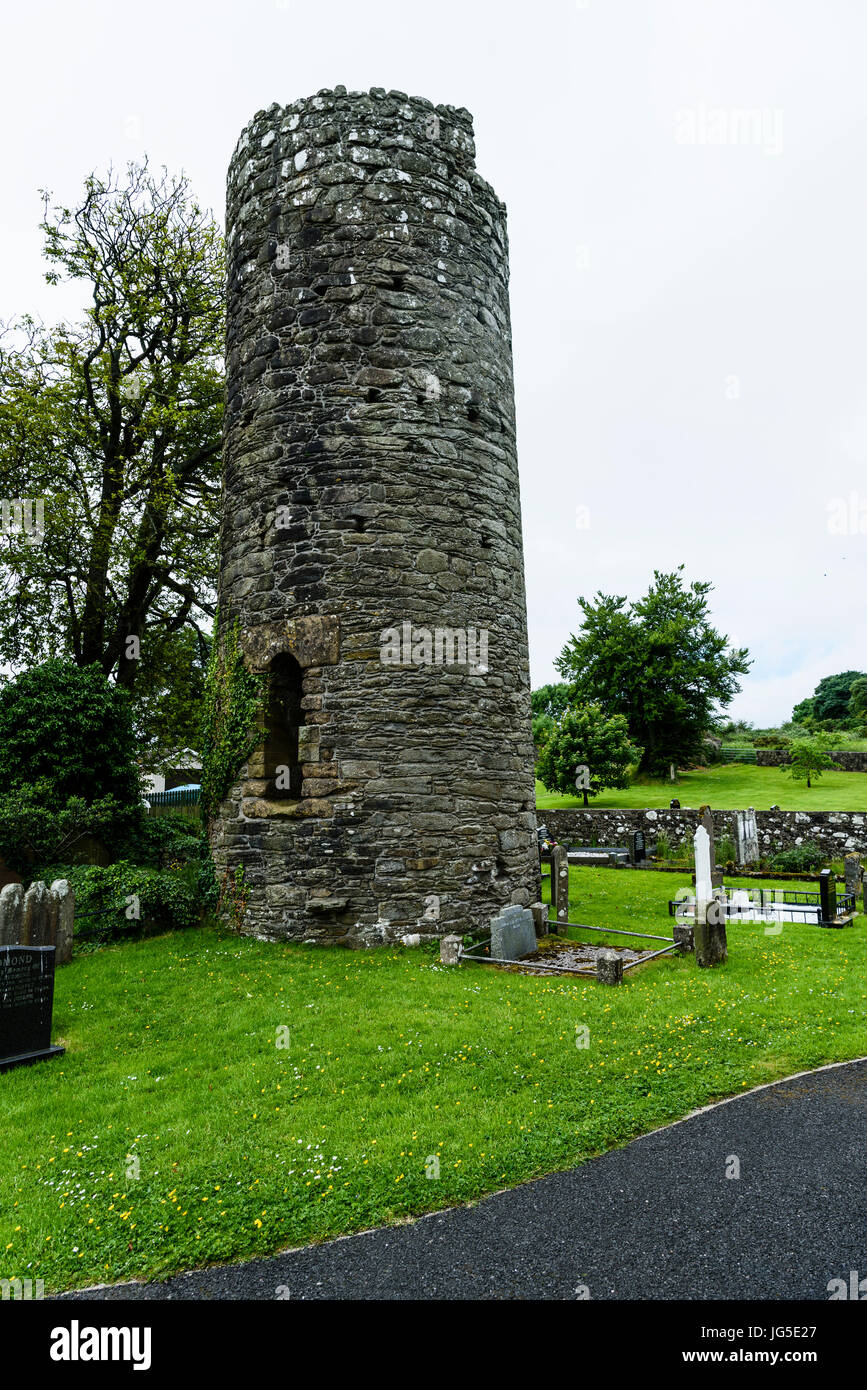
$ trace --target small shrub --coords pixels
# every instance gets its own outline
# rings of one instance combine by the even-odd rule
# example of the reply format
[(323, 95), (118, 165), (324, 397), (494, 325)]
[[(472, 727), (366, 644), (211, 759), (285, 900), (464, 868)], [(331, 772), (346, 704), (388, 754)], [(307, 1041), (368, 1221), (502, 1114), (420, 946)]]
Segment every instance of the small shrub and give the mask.
[(33, 875), (49, 883), (56, 878), (67, 878), (75, 893), (75, 932), (77, 941), (105, 941), (120, 937), (180, 930), (196, 925), (201, 915), (202, 905), (196, 890), (178, 874), (119, 861), (108, 867), (85, 865), (55, 865), (43, 867)]
[(778, 853), (771, 858), (771, 868), (785, 872), (810, 872), (820, 867), (824, 862), (826, 855), (816, 843), (806, 843)]
[(716, 843), (715, 848), (716, 859), (718, 864), (726, 864), (733, 863), (736, 859), (736, 847), (734, 841), (730, 836), (726, 835), (721, 837)]
[(665, 861), (671, 857), (671, 847), (667, 832), (661, 831), (657, 834), (655, 852), (655, 856), (658, 860)]

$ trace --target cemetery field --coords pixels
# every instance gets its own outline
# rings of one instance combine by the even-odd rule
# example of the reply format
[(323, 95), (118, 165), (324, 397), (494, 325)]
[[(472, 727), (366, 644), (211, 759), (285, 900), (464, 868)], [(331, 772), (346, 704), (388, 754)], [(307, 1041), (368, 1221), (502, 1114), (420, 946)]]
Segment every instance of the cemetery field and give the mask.
[[(645, 780), (634, 782), (625, 790), (608, 790), (590, 799), (590, 808), (644, 809), (649, 808), (667, 808), (672, 798), (677, 798), (683, 806), (697, 808), (705, 803), (717, 810), (737, 810), (750, 806), (763, 811), (776, 804), (783, 810), (814, 810), (867, 811), (867, 774), (828, 770), (807, 790), (805, 782), (796, 782), (782, 768), (762, 768), (748, 764), (729, 764), (681, 772), (676, 785), (667, 780)], [(536, 802), (539, 810), (583, 807), (583, 797), (551, 793), (536, 780)]]
[[(54, 1038), (69, 1049), (61, 1059), (0, 1075), (0, 1277), (43, 1278), (47, 1291), (168, 1273), (193, 1266), (261, 1255), (468, 1201), (600, 1154), (710, 1101), (802, 1069), (867, 1054), (867, 934), (862, 919), (848, 931), (831, 931), (786, 924), (781, 935), (768, 938), (760, 925), (731, 927), (727, 966), (700, 972), (690, 958), (649, 961), (615, 990), (586, 979), (532, 976), (480, 965), (448, 968), (424, 948), (351, 952), (270, 944), (208, 928), (112, 947), (76, 959), (57, 973)], [(573, 917), (668, 934), (665, 903), (679, 882), (675, 875), (583, 868), (572, 870)], [(580, 1025), (590, 1029), (590, 1047), (575, 1047)]]

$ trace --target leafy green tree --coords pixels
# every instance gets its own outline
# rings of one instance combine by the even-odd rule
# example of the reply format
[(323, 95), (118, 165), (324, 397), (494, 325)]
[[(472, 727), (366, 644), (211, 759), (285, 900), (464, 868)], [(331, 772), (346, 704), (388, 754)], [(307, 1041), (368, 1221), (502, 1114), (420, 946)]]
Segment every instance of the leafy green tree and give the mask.
[(813, 716), (817, 721), (845, 724), (849, 717), (849, 706), (852, 687), (855, 682), (865, 677), (865, 673), (857, 671), (848, 671), (823, 678), (818, 684), (812, 697), (813, 709)]
[(626, 719), (619, 715), (606, 716), (596, 704), (566, 708), (542, 749), (538, 765), (538, 775), (548, 790), (566, 793), (583, 792), (584, 806), (588, 806), (588, 797), (597, 795), (606, 788), (623, 788), (629, 785), (629, 765), (637, 761), (641, 751), (630, 742)]
[[(155, 672), (177, 633), (200, 633), (213, 613), (218, 544), (219, 468), (223, 398), (223, 245), (218, 226), (193, 200), (186, 177), (152, 176), (146, 164), (129, 166), (125, 178), (89, 176), (79, 206), (50, 208), (45, 194), (44, 234), (49, 283), (84, 282), (91, 300), (80, 322), (47, 328), (28, 317), (4, 329), (0, 348), (0, 497), (43, 499), (44, 536), (7, 534), (0, 542), (0, 660), (14, 672), (62, 653), (84, 669), (95, 665), (130, 692), (143, 685), (140, 725), (159, 685)], [(198, 679), (192, 666), (173, 660), (171, 684)]]
[(867, 720), (867, 676), (861, 676), (852, 683), (850, 689), (849, 712), (850, 718), (863, 723)]
[(0, 688), (0, 787), (6, 792), (41, 783), (45, 803), (56, 809), (65, 807), (71, 798), (78, 798), (89, 804), (109, 796), (121, 805), (139, 805), (141, 794), (128, 692), (109, 682), (98, 665), (76, 666), (73, 662), (56, 658), (27, 671)]
[(201, 753), (200, 736), (202, 706), (205, 696), (205, 683), (212, 642), (211, 636), (195, 628), (185, 627), (176, 632), (150, 632), (143, 641), (141, 666), (132, 699), (132, 714), (140, 766), (150, 771), (164, 772), (182, 764), (177, 760), (187, 749)]
[(808, 697), (801, 701), (793, 708), (791, 722), (796, 725), (806, 727), (810, 726), (815, 717), (815, 703), (812, 697)]
[(713, 724), (718, 708), (727, 706), (740, 688), (737, 676), (746, 673), (751, 663), (746, 649), (729, 649), (727, 637), (717, 632), (709, 623), (707, 596), (713, 586), (706, 582), (694, 582), (684, 588), (681, 566), (671, 574), (654, 571), (654, 581), (644, 598), (627, 606), (627, 598), (597, 594), (595, 602), (579, 598), (584, 621), (578, 634), (572, 636), (554, 665), (574, 686), (577, 700), (599, 704), (607, 714), (621, 714), (627, 721), (631, 739), (643, 749), (639, 771), (658, 775), (672, 763), (681, 765), (699, 758), (705, 731)]
[(832, 742), (827, 735), (817, 734), (813, 738), (793, 741), (789, 751), (790, 761), (788, 768), (789, 774), (794, 780), (805, 781), (808, 789), (812, 786), (812, 780), (818, 780), (822, 775), (823, 770), (839, 767), (829, 756), (827, 749)]
[(531, 693), (533, 742), (537, 747), (542, 745), (554, 727), (556, 720), (560, 718), (569, 705), (572, 688), (568, 683), (553, 683), (540, 687)]
[(70, 661), (54, 659), (25, 672), (0, 688), (0, 855), (10, 867), (25, 875), (34, 863), (57, 862), (74, 856), (78, 843), (88, 835), (98, 836), (108, 848), (116, 850), (139, 827), (142, 817), (140, 783), (128, 693), (106, 679), (98, 664), (80, 668)]

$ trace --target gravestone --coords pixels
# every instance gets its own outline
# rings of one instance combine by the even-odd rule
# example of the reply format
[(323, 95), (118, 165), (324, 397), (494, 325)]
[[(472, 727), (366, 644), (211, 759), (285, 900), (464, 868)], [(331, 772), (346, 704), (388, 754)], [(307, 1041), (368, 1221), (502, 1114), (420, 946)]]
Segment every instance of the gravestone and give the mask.
[(681, 804), (679, 799), (672, 799), (670, 802), (670, 809), (681, 809)]
[(715, 841), (711, 808), (705, 805), (701, 811), (701, 823), (708, 834), (710, 849), (711, 880), (713, 888), (717, 889), (723, 886), (723, 871), (717, 867), (715, 855)]
[(20, 944), (22, 927), (24, 891), (22, 885), (9, 883), (0, 892), (0, 947)]
[(48, 934), (50, 897), (46, 884), (40, 880), (31, 884), (25, 893), (23, 907), (23, 922), (21, 944), (39, 947), (53, 945)]
[(860, 856), (857, 852), (848, 852), (844, 858), (845, 880), (845, 890), (847, 894), (857, 894), (861, 883), (862, 871)]
[(56, 899), (56, 923), (55, 940), (56, 952), (55, 961), (56, 965), (68, 964), (72, 960), (74, 925), (75, 896), (69, 881), (64, 879), (54, 880), (51, 886), (52, 897)]
[(708, 833), (704, 826), (700, 825), (694, 833), (695, 887), (695, 894), (697, 903), (707, 902), (711, 900), (713, 892), (711, 850)]
[(516, 906), (505, 907), (496, 917), (491, 918), (491, 957), (500, 960), (517, 960), (535, 951), (537, 946), (536, 931), (532, 913), (529, 909)]
[(75, 905), (75, 895), (68, 881), (60, 878), (49, 889), (43, 881), (33, 882), (25, 893), (21, 884), (6, 884), (0, 892), (0, 946), (56, 946), (55, 965), (66, 964), (72, 959)]
[(837, 917), (837, 901), (836, 882), (832, 871), (824, 868), (819, 875), (820, 897), (820, 924), (825, 926), (833, 924)]
[(695, 923), (694, 940), (696, 963), (701, 967), (711, 966), (724, 962), (727, 957), (727, 945), (725, 921), (725, 904), (714, 897), (711, 870), (710, 845), (708, 833), (703, 825), (699, 825), (694, 836), (695, 872)]
[(50, 1045), (54, 987), (55, 947), (3, 946), (0, 950), (0, 1072), (19, 1066), (61, 1055), (65, 1051), (62, 1047)]
[(712, 967), (727, 961), (726, 910), (725, 904), (717, 899), (709, 902), (697, 902), (694, 938), (696, 964), (702, 968)]
[(633, 862), (636, 866), (643, 865), (646, 861), (646, 848), (645, 833), (640, 830), (633, 833)]
[(755, 810), (750, 808), (746, 811), (740, 811), (736, 813), (736, 834), (738, 861), (738, 865), (741, 866), (757, 862), (759, 858), (758, 833)]

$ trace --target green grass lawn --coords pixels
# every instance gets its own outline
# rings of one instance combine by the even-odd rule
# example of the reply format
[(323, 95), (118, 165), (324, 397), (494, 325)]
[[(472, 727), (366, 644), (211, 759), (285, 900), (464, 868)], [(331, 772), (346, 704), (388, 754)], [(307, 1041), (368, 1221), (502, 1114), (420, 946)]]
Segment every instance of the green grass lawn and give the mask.
[[(728, 764), (680, 773), (677, 785), (665, 780), (634, 782), (628, 789), (606, 791), (590, 799), (590, 808), (667, 808), (672, 797), (680, 800), (682, 805), (694, 808), (706, 803), (716, 809), (742, 809), (751, 806), (760, 811), (775, 804), (786, 810), (828, 810), (867, 811), (867, 773), (828, 771), (808, 790), (803, 782), (796, 782), (781, 768), (762, 768), (747, 764)], [(536, 780), (536, 798), (539, 810), (583, 807), (583, 797), (550, 793)]]
[[(63, 1059), (0, 1075), (0, 1277), (43, 1278), (48, 1290), (168, 1273), (195, 1265), (251, 1257), (470, 1200), (599, 1154), (709, 1101), (804, 1068), (867, 1053), (867, 933), (860, 923), (839, 933), (787, 924), (779, 937), (747, 924), (729, 929), (730, 958), (725, 968), (699, 972), (692, 959), (661, 959), (630, 972), (623, 987), (611, 990), (586, 979), (528, 976), (481, 965), (446, 968), (423, 950), (354, 951), (265, 944), (208, 928), (100, 950), (57, 972), (54, 1039), (68, 1046)], [(665, 904), (680, 880), (649, 872), (574, 869), (572, 897), (579, 920), (669, 932)], [(578, 1025), (590, 1028), (590, 1049), (574, 1046)], [(280, 1027), (289, 1027), (288, 1048), (276, 1047)]]

